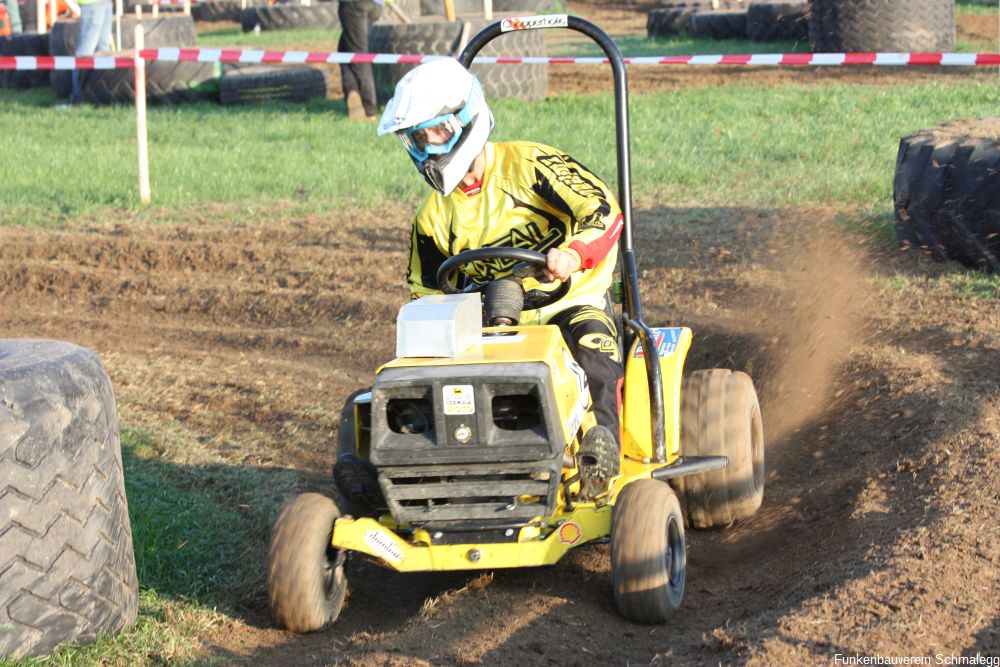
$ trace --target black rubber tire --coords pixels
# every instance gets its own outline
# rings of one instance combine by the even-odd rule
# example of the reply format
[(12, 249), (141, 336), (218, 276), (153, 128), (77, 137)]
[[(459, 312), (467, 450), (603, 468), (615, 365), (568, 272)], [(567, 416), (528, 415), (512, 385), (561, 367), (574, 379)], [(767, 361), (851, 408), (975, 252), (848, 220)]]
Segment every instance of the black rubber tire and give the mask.
[(116, 631), (135, 622), (138, 599), (138, 587), (124, 482), (114, 395), (109, 378), (93, 352), (69, 343), (38, 340), (0, 340), (0, 477), (3, 488), (0, 492), (0, 656), (46, 655), (64, 642), (88, 643), (99, 633)]
[(221, 79), (219, 91), (220, 103), (224, 105), (245, 104), (266, 101), (279, 101), (302, 102), (312, 99), (325, 99), (327, 91), (325, 74), (317, 68), (308, 66), (274, 66), (262, 65), (230, 69)]
[[(377, 22), (369, 29), (369, 48), (376, 53), (458, 55), (464, 21), (449, 22), (425, 18), (406, 24), (392, 24)], [(543, 64), (523, 64), (473, 65), (471, 71), (481, 80), (487, 100), (500, 97), (516, 97), (528, 100), (544, 99), (548, 89), (548, 65)], [(480, 53), (485, 56), (546, 56), (543, 30), (524, 30), (510, 32), (488, 44)], [(378, 101), (383, 105), (392, 96), (396, 82), (415, 65), (410, 64), (376, 65), (374, 72)], [(470, 38), (490, 22), (482, 18), (468, 18)]]
[(689, 34), (694, 37), (717, 39), (741, 39), (747, 37), (747, 9), (733, 9), (728, 10), (696, 12), (690, 19), (687, 28)]
[(910, 0), (903, 2), (896, 0), (811, 0), (811, 9), (808, 20), (811, 51), (818, 52), (944, 52), (955, 50), (956, 42), (955, 0)]
[[(147, 63), (147, 95), (150, 102), (168, 104), (194, 100), (200, 97), (191, 89), (217, 76), (217, 68), (211, 63), (152, 61)], [(81, 70), (81, 94), (83, 101), (97, 104), (134, 103), (134, 71), (130, 69), (114, 70)], [(196, 29), (192, 17), (181, 15), (142, 19), (145, 48), (194, 46), (196, 42)], [(57, 21), (48, 37), (50, 53), (55, 56), (71, 55), (75, 52), (79, 30), (79, 21)], [(58, 97), (68, 99), (72, 90), (71, 71), (55, 71), (50, 72), (52, 85)], [(139, 21), (133, 17), (122, 17), (122, 49), (134, 49), (134, 30)]]
[(748, 6), (747, 23), (747, 37), (753, 41), (782, 41), (786, 40), (805, 41), (809, 38), (807, 13), (808, 5), (804, 2), (754, 2)]
[(203, 0), (191, 6), (191, 18), (197, 22), (240, 22), (241, 18), (241, 13), (243, 9), (241, 0)]
[(375, 516), (387, 510), (388, 506), (378, 482), (378, 473), (376, 468), (367, 461), (358, 456), (356, 437), (354, 402), (354, 398), (360, 394), (370, 391), (370, 389), (362, 389), (354, 392), (346, 399), (341, 411), (338, 429), (337, 455), (333, 469), (333, 477), (336, 488), (352, 516)]
[(677, 497), (668, 484), (652, 479), (641, 479), (630, 483), (621, 491), (614, 506), (611, 539), (611, 566), (615, 604), (619, 614), (630, 621), (646, 624), (663, 624), (682, 603), (686, 574), (686, 547), (683, 518)]
[(1000, 178), (1000, 118), (984, 120), (994, 122), (995, 132), (976, 135), (960, 130), (949, 131), (949, 126), (918, 132), (900, 140), (894, 180), (894, 197), (897, 239), (902, 246), (922, 248), (940, 262), (950, 259), (991, 272), (1000, 272)]
[(758, 400), (751, 378), (746, 374), (723, 369), (694, 371), (684, 378), (681, 391), (680, 434), (681, 456), (728, 456), (729, 465), (721, 470), (678, 478), (674, 482), (690, 526), (696, 528), (724, 527), (753, 515), (762, 503), (765, 481), (765, 452), (762, 420)]
[[(647, 36), (652, 37), (669, 37), (686, 33), (691, 17), (698, 13), (713, 10), (711, 3), (707, 0), (702, 1), (695, 0), (686, 2), (673, 2), (660, 4), (657, 8), (647, 12)], [(719, 9), (725, 10), (738, 8), (743, 6), (727, 0), (720, 0)]]
[[(0, 39), (0, 56), (44, 56), (49, 55), (48, 40), (45, 35), (29, 34), (22, 34)], [(20, 90), (47, 86), (49, 79), (49, 72), (42, 70), (1, 70), (0, 75), (0, 87)]]
[(306, 493), (297, 497), (284, 507), (275, 524), (269, 548), (267, 577), (268, 595), (272, 617), (277, 625), (292, 632), (303, 633), (317, 631), (329, 626), (337, 619), (342, 609), (347, 587), (343, 566), (343, 553), (330, 546), (333, 526), (340, 513), (334, 501), (328, 497), (317, 493)]
[[(558, 0), (493, 0), (493, 11), (497, 14), (511, 14), (528, 15), (548, 13), (565, 10), (565, 3)], [(455, 14), (462, 15), (467, 14), (474, 15), (483, 13), (483, 5), (482, 0), (453, 0)], [(420, 15), (440, 17), (444, 16), (444, 2), (440, 0), (419, 0)]]
[(240, 21), (243, 32), (250, 32), (259, 24), (261, 31), (274, 30), (315, 29), (335, 29), (341, 27), (337, 11), (337, 2), (324, 2), (315, 2), (310, 6), (291, 4), (260, 5), (243, 10)]

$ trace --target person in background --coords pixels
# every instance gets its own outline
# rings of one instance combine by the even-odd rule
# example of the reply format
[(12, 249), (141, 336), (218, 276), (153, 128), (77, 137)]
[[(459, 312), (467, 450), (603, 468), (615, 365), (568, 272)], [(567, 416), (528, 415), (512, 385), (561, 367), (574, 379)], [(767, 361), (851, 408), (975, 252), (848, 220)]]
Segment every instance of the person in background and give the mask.
[[(383, 0), (341, 0), (338, 4), (338, 16), (341, 24), (342, 32), (338, 45), (338, 52), (368, 53), (368, 32), (370, 24), (379, 18), (382, 10)], [(340, 64), (342, 86), (345, 96), (349, 118), (353, 120), (376, 120), (377, 102), (372, 67), (371, 63)]]
[[(89, 56), (97, 52), (109, 51), (111, 47), (111, 34), (112, 8), (110, 0), (77, 0), (81, 11), (75, 56)], [(80, 76), (80, 70), (74, 69), (72, 73), (72, 91), (70, 101), (73, 105), (79, 102), (81, 93)]]
[(18, 0), (4, 0), (4, 5), (6, 6), (12, 35), (23, 34), (23, 27)]

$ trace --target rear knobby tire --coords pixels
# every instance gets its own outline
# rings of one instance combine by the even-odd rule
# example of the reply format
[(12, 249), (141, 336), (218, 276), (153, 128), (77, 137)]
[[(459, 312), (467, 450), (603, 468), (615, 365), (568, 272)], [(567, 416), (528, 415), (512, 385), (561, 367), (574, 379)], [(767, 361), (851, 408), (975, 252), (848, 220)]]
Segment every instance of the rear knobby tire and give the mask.
[(0, 656), (16, 657), (48, 654), (63, 642), (88, 643), (100, 633), (111, 633), (133, 623), (137, 612), (138, 590), (113, 391), (108, 377), (94, 352), (65, 342), (33, 340), (1, 340), (0, 345), (0, 591)]
[(726, 456), (729, 460), (728, 466), (721, 470), (678, 478), (675, 482), (689, 524), (695, 528), (722, 527), (752, 516), (762, 502), (765, 480), (764, 440), (761, 414), (757, 397), (751, 378), (745, 374), (724, 369), (698, 370), (684, 378), (681, 391), (680, 448), (682, 456)]
[(268, 554), (267, 586), (272, 617), (277, 625), (293, 632), (302, 633), (320, 630), (332, 624), (339, 616), (346, 594), (346, 579), (343, 567), (344, 553), (331, 546), (333, 526), (340, 513), (334, 501), (328, 497), (317, 493), (307, 493), (299, 496), (285, 506), (275, 524)]
[(650, 479), (641, 479), (628, 484), (619, 495), (614, 509), (611, 539), (611, 565), (615, 603), (619, 614), (630, 621), (647, 624), (663, 624), (682, 603), (686, 573), (686, 547), (683, 518), (677, 497), (666, 483)]

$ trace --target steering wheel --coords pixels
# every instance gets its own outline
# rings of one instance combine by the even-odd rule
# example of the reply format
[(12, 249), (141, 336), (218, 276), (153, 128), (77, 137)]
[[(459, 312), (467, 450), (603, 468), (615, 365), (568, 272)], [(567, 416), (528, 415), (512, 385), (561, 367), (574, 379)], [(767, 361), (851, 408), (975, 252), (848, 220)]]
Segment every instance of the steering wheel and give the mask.
[[(518, 262), (511, 271), (511, 275), (519, 281), (530, 277), (544, 280), (544, 272), (547, 267), (547, 259), (545, 254), (532, 250), (507, 247), (494, 247), (465, 250), (447, 259), (439, 268), (437, 275), (438, 285), (445, 294), (480, 292), (484, 290), (486, 285), (472, 285), (461, 291), (456, 285), (459, 271), (467, 265), (475, 261), (492, 260), (501, 260)], [(557, 288), (551, 291), (536, 290), (525, 291), (524, 306), (523, 310), (533, 310), (547, 306), (561, 299), (571, 288), (571, 279), (567, 279)]]

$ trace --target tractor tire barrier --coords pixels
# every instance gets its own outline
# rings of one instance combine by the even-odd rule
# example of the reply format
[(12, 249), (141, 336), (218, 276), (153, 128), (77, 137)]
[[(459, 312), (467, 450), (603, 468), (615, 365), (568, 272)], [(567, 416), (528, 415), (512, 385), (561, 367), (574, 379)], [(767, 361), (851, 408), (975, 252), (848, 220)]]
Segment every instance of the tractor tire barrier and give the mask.
[(894, 199), (897, 241), (903, 246), (923, 249), (938, 261), (955, 260), (967, 266), (1000, 273), (1000, 178), (1000, 117), (976, 121), (963, 121), (914, 133), (900, 140), (894, 179)]
[(956, 42), (955, 0), (908, 0), (904, 3), (897, 0), (811, 0), (811, 10), (809, 16), (809, 35), (812, 52), (869, 51), (902, 52), (935, 52), (954, 50)]
[(20, 657), (48, 654), (63, 642), (87, 643), (100, 633), (117, 631), (133, 623), (137, 614), (138, 588), (125, 490), (114, 395), (107, 375), (94, 353), (69, 343), (35, 340), (0, 340), (0, 473), (5, 488), (0, 492), (0, 656)]

